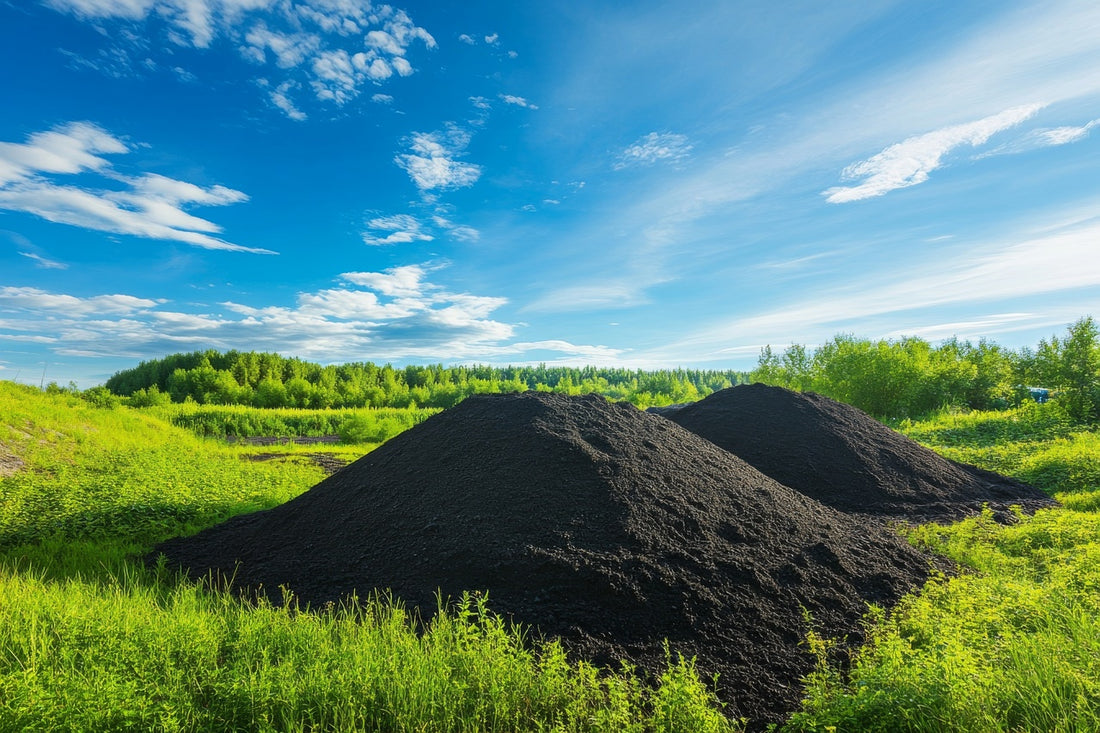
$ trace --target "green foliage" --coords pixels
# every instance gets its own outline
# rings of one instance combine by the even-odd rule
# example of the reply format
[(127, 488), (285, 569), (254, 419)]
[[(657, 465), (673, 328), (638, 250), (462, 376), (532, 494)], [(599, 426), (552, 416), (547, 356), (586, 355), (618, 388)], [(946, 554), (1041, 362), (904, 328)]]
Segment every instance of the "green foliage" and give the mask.
[[(628, 670), (604, 676), (587, 664), (569, 662), (558, 644), (524, 645), (521, 633), (487, 611), (484, 599), (462, 598), (454, 611), (437, 615), (422, 634), (400, 606), (378, 599), (317, 611), (300, 611), (290, 598), (285, 606), (244, 605), (225, 593), (205, 591), (197, 585), (155, 577), (131, 565), (119, 574), (93, 582), (80, 578), (51, 583), (32, 573), (0, 568), (0, 620), (6, 653), (0, 656), (0, 731), (100, 730), (153, 730), (510, 731), (518, 730), (637, 731), (734, 730), (715, 709), (715, 702), (683, 663), (668, 670), (666, 684), (651, 693)], [(678, 727), (680, 721), (699, 722), (699, 727)]]
[[(261, 436), (284, 437), (314, 437), (340, 435), (348, 442), (381, 442), (422, 421), (438, 410), (431, 409), (399, 409), (393, 408), (346, 410), (321, 410), (290, 408), (270, 408), (262, 409), (236, 405), (200, 405), (195, 403), (165, 405), (148, 412), (174, 425), (188, 430), (199, 436), (224, 437), (248, 437)], [(360, 434), (385, 435), (379, 440), (362, 440)], [(358, 430), (344, 428), (353, 424), (359, 426)], [(385, 428), (375, 429), (384, 424)]]
[(543, 390), (569, 394), (598, 393), (617, 400), (629, 400), (641, 408), (690, 401), (746, 380), (743, 372), (681, 369), (652, 372), (622, 369), (554, 367), (513, 367), (465, 366), (445, 368), (441, 365), (395, 367), (368, 363), (323, 366), (273, 354), (207, 351), (172, 355), (111, 376), (105, 385), (112, 393), (137, 400), (143, 406), (154, 387), (177, 404), (190, 399), (199, 404), (246, 405), (269, 408), (286, 407), (317, 409), (342, 408), (449, 408), (471, 394)]
[(1061, 391), (1060, 401), (1072, 420), (1084, 424), (1096, 418), (1100, 407), (1100, 332), (1090, 316), (1070, 326), (1066, 338), (1041, 341), (1037, 350), (1022, 349), (1018, 353), (982, 340), (977, 346), (953, 339), (934, 347), (920, 338), (872, 341), (842, 334), (811, 352), (797, 343), (778, 356), (768, 345), (761, 351), (757, 368), (750, 373), (750, 380), (805, 391), (813, 391), (857, 407), (880, 419), (920, 418), (951, 407), (978, 410), (996, 410), (1019, 404), (1029, 398), (1027, 384)]
[(339, 425), (337, 432), (343, 443), (357, 444), (382, 443), (409, 428), (414, 424), (415, 412), (410, 410), (397, 412), (388, 416), (378, 416), (372, 412), (356, 415), (346, 419)]
[(822, 661), (808, 680), (804, 708), (786, 725), (787, 730), (945, 731), (1082, 731), (1100, 728), (1100, 435), (1079, 429), (1057, 405), (1029, 405), (1016, 410), (970, 415), (942, 415), (931, 422), (900, 424), (902, 430), (953, 455), (1033, 481), (1055, 495), (1068, 508), (1043, 510), (1007, 526), (994, 523), (991, 513), (950, 526), (928, 525), (910, 531), (910, 541), (961, 562), (965, 571), (956, 577), (938, 577), (908, 598), (889, 616), (874, 610), (868, 620), (869, 640), (846, 675)]

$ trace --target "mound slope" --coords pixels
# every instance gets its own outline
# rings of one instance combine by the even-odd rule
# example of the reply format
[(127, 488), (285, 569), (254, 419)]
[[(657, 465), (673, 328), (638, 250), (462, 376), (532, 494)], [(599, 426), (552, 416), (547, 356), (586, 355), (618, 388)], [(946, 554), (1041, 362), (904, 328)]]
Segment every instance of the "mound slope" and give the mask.
[(840, 511), (913, 521), (952, 520), (979, 513), (984, 503), (1005, 515), (1013, 503), (1032, 510), (1056, 503), (1040, 490), (1011, 478), (944, 458), (891, 429), (856, 408), (814, 393), (803, 393), (761, 384), (730, 387), (663, 416), (734, 454), (777, 481)]
[(488, 590), (491, 609), (562, 640), (577, 655), (605, 664), (624, 658), (651, 672), (663, 668), (663, 638), (677, 651), (698, 656), (698, 669), (706, 677), (719, 672), (719, 694), (734, 705), (734, 714), (775, 722), (798, 704), (800, 679), (813, 665), (800, 643), (806, 630), (801, 608), (809, 609), (819, 630), (858, 642), (866, 600), (887, 606), (927, 578), (928, 560), (893, 534), (834, 511), (766, 477), (736, 457), (663, 418), (597, 397), (529, 394), (475, 396), (400, 435), (284, 506), (235, 518), (192, 537), (171, 540), (155, 550), (199, 576), (211, 571), (235, 575), (238, 586), (288, 587), (312, 605), (381, 587), (430, 614), (437, 589), (453, 597), (465, 590)]

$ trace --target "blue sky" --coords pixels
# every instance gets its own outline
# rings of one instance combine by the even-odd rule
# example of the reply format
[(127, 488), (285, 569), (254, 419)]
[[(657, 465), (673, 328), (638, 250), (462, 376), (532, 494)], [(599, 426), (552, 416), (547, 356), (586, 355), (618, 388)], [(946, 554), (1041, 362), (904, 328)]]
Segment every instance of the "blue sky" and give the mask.
[(206, 348), (274, 351), (324, 363), (557, 363), (661, 367), (752, 368), (762, 345), (820, 344), (840, 332), (866, 337), (989, 338), (1009, 346), (1032, 345), (1100, 307), (1100, 5), (1093, 1), (993, 2), (505, 2), (372, 4), (357, 0), (0, 0), (0, 378), (93, 385), (143, 359)]

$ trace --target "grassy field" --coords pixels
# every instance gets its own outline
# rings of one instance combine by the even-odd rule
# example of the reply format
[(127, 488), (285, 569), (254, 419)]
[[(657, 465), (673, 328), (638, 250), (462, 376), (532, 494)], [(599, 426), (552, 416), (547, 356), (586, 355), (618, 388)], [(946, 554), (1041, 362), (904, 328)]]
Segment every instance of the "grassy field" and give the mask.
[[(159, 540), (290, 499), (324, 476), (296, 447), (285, 460), (257, 462), (242, 459), (264, 448), (232, 447), (172, 425), (166, 416), (125, 408), (99, 410), (71, 395), (51, 395), (0, 381), (0, 730), (110, 730), (713, 731), (736, 730), (690, 665), (674, 657), (657, 689), (646, 688), (627, 668), (609, 673), (568, 661), (555, 644), (523, 644), (522, 630), (508, 628), (475, 600), (439, 618), (421, 635), (399, 604), (368, 598), (353, 606), (302, 611), (293, 604), (246, 606), (217, 590), (193, 584), (135, 561)], [(822, 663), (808, 681), (806, 703), (786, 727), (792, 730), (975, 731), (1100, 730), (1100, 442), (1096, 433), (1073, 427), (1053, 406), (1032, 406), (1015, 411), (956, 415), (896, 427), (948, 455), (1028, 480), (1053, 494), (1066, 505), (1002, 527), (986, 516), (949, 527), (926, 526), (909, 530), (910, 539), (964, 563), (961, 575), (935, 579), (890, 615), (870, 610), (871, 640), (848, 673)], [(811, 637), (806, 643), (824, 659), (831, 640)], [(349, 458), (371, 449), (364, 444), (334, 448)]]

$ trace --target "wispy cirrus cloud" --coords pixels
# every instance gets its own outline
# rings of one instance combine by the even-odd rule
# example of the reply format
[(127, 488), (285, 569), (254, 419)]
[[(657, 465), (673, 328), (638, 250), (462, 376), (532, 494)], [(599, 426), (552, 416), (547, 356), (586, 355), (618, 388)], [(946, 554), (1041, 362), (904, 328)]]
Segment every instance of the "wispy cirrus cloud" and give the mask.
[(651, 132), (643, 136), (627, 147), (619, 154), (612, 168), (617, 170), (634, 166), (649, 166), (661, 161), (676, 162), (688, 157), (693, 147), (686, 136), (680, 134)]
[(451, 290), (431, 279), (443, 266), (418, 264), (373, 271), (341, 273), (333, 287), (298, 294), (292, 306), (239, 303), (232, 300), (202, 307), (201, 312), (181, 312), (166, 301), (127, 295), (75, 296), (32, 288), (0, 287), (0, 341), (43, 343), (56, 355), (143, 358), (171, 351), (202, 348), (270, 350), (325, 361), (354, 361), (368, 354), (375, 360), (429, 359), (443, 361), (502, 358), (534, 352), (549, 352), (563, 358), (611, 357), (618, 352), (603, 346), (575, 345), (565, 340), (515, 341), (518, 326), (493, 317), (508, 299)]
[(19, 251), (18, 254), (35, 262), (37, 267), (45, 269), (68, 269), (68, 265), (58, 261), (52, 260), (32, 252)]
[[(233, 244), (214, 236), (222, 231), (219, 225), (184, 211), (188, 206), (218, 206), (247, 201), (245, 193), (218, 185), (206, 188), (151, 173), (128, 175), (116, 171), (104, 155), (124, 154), (131, 150), (127, 144), (96, 125), (86, 122), (74, 122), (28, 136), (26, 143), (0, 143), (0, 209), (28, 213), (50, 221), (99, 231), (187, 243), (201, 248), (271, 254), (270, 250)], [(81, 174), (99, 174), (101, 187), (66, 185), (59, 176)]]
[(395, 156), (395, 162), (408, 173), (410, 178), (422, 193), (466, 187), (473, 185), (481, 175), (481, 166), (459, 160), (470, 141), (470, 134), (451, 124), (445, 131), (428, 133), (416, 132), (407, 141), (409, 152)]
[[(1014, 241), (986, 243), (978, 242), (961, 243), (941, 258), (914, 272), (879, 273), (876, 284), (869, 287), (862, 276), (803, 294), (788, 305), (744, 315), (735, 320), (702, 328), (650, 355), (655, 361), (677, 354), (690, 361), (700, 362), (723, 358), (736, 349), (764, 343), (809, 343), (830, 338), (835, 332), (890, 316), (887, 322), (896, 324), (903, 315), (914, 321), (945, 306), (966, 307), (962, 310), (1017, 308), (1021, 299), (1037, 296), (1047, 297), (1089, 288), (1100, 288), (1100, 268), (1086, 265), (1095, 261), (1096, 242), (1100, 236), (1100, 214), (1094, 206), (1089, 216), (1074, 215), (1052, 226), (1038, 227)], [(1076, 263), (1083, 266), (1045, 266), (1049, 263)], [(1042, 312), (1031, 313), (1032, 325)], [(996, 324), (989, 323), (988, 336)], [(919, 331), (910, 327), (907, 334)]]
[(994, 135), (1014, 127), (1037, 114), (1046, 104), (1029, 104), (1014, 107), (972, 122), (948, 126), (934, 131), (911, 137), (887, 148), (869, 159), (853, 164), (844, 169), (842, 177), (848, 180), (862, 180), (856, 186), (832, 187), (823, 193), (829, 203), (844, 203), (880, 196), (898, 189), (914, 186), (928, 181), (931, 172), (943, 166), (945, 157), (957, 148), (964, 146), (976, 147), (984, 144)]
[(1014, 140), (1002, 144), (993, 149), (978, 156), (979, 158), (1010, 154), (1019, 154), (1043, 148), (1059, 146), (1078, 142), (1087, 138), (1091, 130), (1100, 126), (1100, 119), (1094, 119), (1082, 125), (1070, 125), (1035, 129)]
[[(389, 6), (351, 0), (195, 0), (46, 0), (45, 5), (98, 25), (114, 23), (120, 31), (111, 35), (117, 43), (90, 59), (75, 58), (77, 63), (117, 76), (139, 74), (141, 68), (173, 67), (188, 75), (193, 73), (170, 61), (173, 46), (205, 50), (220, 38), (236, 45), (243, 60), (282, 74), (268, 94), (272, 104), (293, 120), (305, 119), (299, 102), (291, 96), (303, 88), (311, 89), (318, 100), (343, 105), (358, 95), (364, 86), (415, 73), (407, 54), (414, 45), (432, 49), (438, 45), (428, 31), (416, 25), (405, 11)], [(147, 23), (151, 29), (165, 26), (168, 44), (150, 43), (126, 28), (135, 23)], [(130, 59), (131, 52), (143, 61), (136, 63)], [(168, 62), (158, 62), (162, 54)]]

